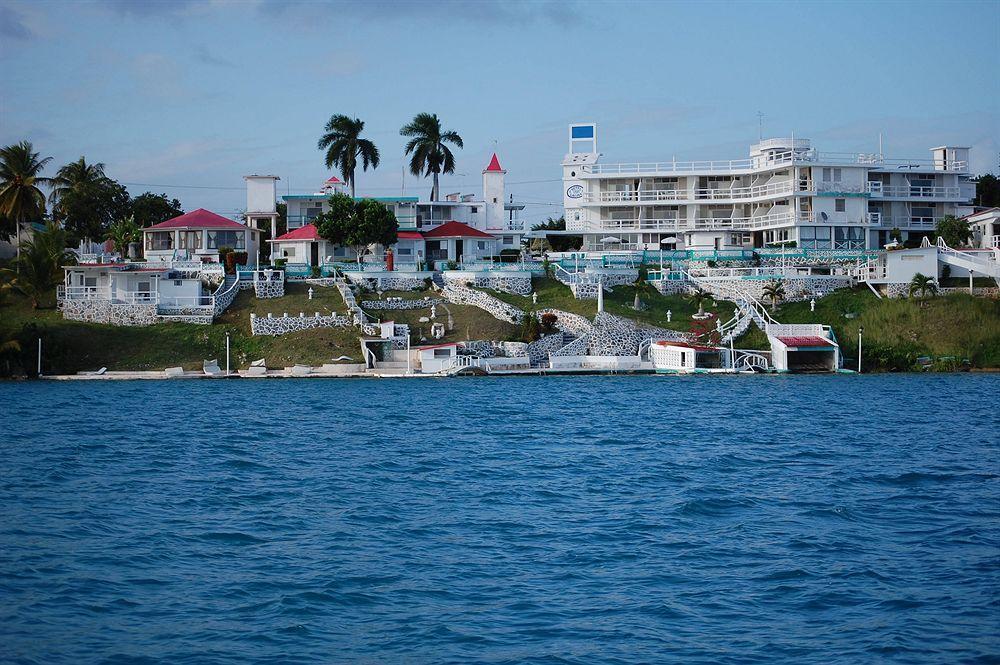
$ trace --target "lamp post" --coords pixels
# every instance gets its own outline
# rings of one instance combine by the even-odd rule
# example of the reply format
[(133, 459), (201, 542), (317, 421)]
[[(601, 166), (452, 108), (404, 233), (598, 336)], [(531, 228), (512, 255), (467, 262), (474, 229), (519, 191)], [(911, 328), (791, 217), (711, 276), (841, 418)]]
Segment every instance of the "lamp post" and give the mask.
[(858, 371), (859, 375), (862, 371), (862, 343), (863, 327), (859, 327), (858, 330)]
[(230, 374), (230, 333), (226, 331), (226, 376), (228, 377)]

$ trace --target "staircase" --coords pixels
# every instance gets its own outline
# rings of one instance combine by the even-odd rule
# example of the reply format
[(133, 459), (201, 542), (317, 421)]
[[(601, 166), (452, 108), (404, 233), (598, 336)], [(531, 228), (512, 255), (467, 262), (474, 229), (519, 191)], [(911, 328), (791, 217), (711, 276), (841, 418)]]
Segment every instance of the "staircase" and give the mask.
[(444, 289), (446, 284), (442, 274), (439, 272), (434, 272), (431, 278), (434, 285), (435, 285), (440, 289)]
[(938, 258), (940, 262), (993, 278), (1000, 287), (1000, 248), (993, 248), (990, 258), (979, 256), (974, 253), (957, 250), (948, 247), (943, 238), (937, 238)]

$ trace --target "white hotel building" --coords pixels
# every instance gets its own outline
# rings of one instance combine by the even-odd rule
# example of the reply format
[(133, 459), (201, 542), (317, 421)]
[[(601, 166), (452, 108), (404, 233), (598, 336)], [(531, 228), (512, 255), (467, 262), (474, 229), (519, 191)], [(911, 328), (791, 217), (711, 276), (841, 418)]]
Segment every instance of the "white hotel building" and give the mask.
[(669, 161), (653, 163), (602, 163), (597, 148), (597, 127), (593, 124), (576, 124), (569, 127), (569, 152), (562, 163), (566, 234), (583, 235), (585, 251), (682, 249), (707, 250), (747, 250), (794, 242), (801, 249), (849, 250), (884, 247), (893, 229), (899, 229), (903, 240), (915, 239), (933, 230), (944, 215), (962, 216), (971, 213), (975, 188), (968, 171), (968, 147), (944, 146), (931, 149), (930, 159), (887, 159), (881, 154), (826, 153), (815, 150), (808, 139), (765, 139), (751, 146), (749, 158), (726, 161)]

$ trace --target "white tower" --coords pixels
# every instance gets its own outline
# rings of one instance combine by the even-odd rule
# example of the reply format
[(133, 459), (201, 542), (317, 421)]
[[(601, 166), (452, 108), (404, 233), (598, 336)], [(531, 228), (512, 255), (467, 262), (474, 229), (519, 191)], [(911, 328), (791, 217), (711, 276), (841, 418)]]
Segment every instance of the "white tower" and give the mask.
[(566, 229), (572, 231), (588, 229), (588, 209), (583, 206), (587, 184), (581, 177), (585, 170), (591, 168), (598, 160), (596, 123), (581, 123), (569, 125), (568, 151), (563, 161), (563, 194)]
[(488, 166), (483, 171), (483, 188), (485, 207), (485, 228), (490, 229), (506, 229), (506, 220), (504, 204), (504, 176), (507, 171), (501, 168), (497, 155), (494, 153)]
[[(271, 239), (276, 238), (276, 221), (278, 217), (277, 208), (276, 181), (280, 179), (277, 175), (261, 175), (254, 174), (245, 176), (247, 190), (246, 224), (250, 227), (259, 229), (269, 221)], [(250, 258), (256, 266), (257, 257), (255, 256)]]

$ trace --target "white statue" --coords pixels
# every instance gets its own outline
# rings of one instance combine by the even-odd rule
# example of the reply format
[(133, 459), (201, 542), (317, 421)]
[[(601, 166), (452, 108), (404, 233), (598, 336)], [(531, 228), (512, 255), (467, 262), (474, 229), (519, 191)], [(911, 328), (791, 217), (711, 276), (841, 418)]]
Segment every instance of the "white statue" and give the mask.
[(533, 292), (532, 295), (532, 301), (534, 305), (537, 305), (538, 297), (537, 292)]
[(666, 313), (667, 321), (668, 323), (671, 322), (672, 316), (672, 311), (668, 309)]
[(430, 308), (430, 319), (435, 319), (436, 317), (436, 305), (432, 304)]
[(815, 311), (815, 306), (816, 302), (814, 297), (810, 301), (810, 311), (813, 312)]

